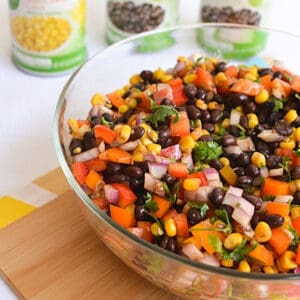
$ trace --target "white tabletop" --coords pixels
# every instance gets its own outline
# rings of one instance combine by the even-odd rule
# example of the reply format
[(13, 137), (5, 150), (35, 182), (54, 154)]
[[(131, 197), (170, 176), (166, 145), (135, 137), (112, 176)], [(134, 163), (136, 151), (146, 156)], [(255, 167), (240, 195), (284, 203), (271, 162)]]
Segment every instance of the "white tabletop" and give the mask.
[[(0, 1), (0, 102), (1, 106), (0, 113), (0, 136), (1, 140), (0, 153), (0, 196), (6, 191), (25, 185), (35, 178), (55, 168), (58, 164), (54, 150), (52, 138), (52, 126), (55, 108), (59, 94), (70, 75), (58, 77), (41, 77), (29, 75), (18, 70), (11, 61), (8, 7), (8, 1)], [(107, 46), (104, 39), (105, 23), (105, 0), (88, 0), (87, 33), (87, 43), (90, 56), (103, 49)], [(300, 35), (300, 20), (299, 16), (300, 6), (300, 0), (288, 0), (284, 1), (274, 0), (272, 12), (270, 19), (270, 27), (295, 33)], [(192, 0), (186, 1), (180, 0), (180, 24), (196, 23), (198, 19), (200, 0)], [(7, 300), (16, 299), (0, 278), (0, 299)]]

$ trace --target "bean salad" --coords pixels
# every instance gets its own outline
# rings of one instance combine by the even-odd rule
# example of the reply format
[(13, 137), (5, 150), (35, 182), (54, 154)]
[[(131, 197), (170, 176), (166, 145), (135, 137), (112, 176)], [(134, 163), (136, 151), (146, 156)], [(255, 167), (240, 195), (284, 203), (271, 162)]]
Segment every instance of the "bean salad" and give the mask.
[(235, 65), (225, 61), (196, 55), (178, 57), (174, 66), (167, 69), (144, 70), (130, 77), (128, 84), (107, 94), (96, 93), (91, 100), (91, 108), (86, 120), (70, 118), (68, 122), (71, 138), (69, 149), (73, 159), (72, 168), (73, 175), (94, 204), (131, 233), (162, 248), (195, 261), (219, 267), (233, 269), (243, 272), (260, 272), (270, 274), (300, 272), (300, 106), (300, 77), (279, 65), (263, 68), (257, 66)]

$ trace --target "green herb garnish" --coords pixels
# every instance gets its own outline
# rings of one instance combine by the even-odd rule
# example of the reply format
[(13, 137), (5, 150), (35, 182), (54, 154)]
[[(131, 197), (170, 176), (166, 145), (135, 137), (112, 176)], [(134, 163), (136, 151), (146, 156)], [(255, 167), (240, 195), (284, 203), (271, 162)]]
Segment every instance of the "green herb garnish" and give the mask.
[(232, 231), (232, 225), (231, 225), (227, 211), (222, 209), (216, 209), (215, 212), (215, 216), (221, 220), (226, 224), (225, 228), (219, 230), (219, 231), (223, 231), (226, 234), (230, 234)]
[(290, 162), (290, 158), (288, 157), (282, 157), (282, 162), (278, 165), (281, 167), (282, 167), (286, 174), (285, 178), (283, 178), (287, 181), (291, 181), (291, 177), (289, 165)]
[(144, 119), (146, 121), (148, 121), (152, 123), (157, 127), (159, 121), (163, 121), (167, 118), (172, 115), (175, 115), (174, 121), (175, 123), (179, 121), (179, 113), (173, 106), (165, 105), (159, 105), (155, 104), (151, 99), (151, 106), (152, 114), (151, 116)]
[(289, 226), (288, 230), (292, 233), (293, 237), (292, 241), (291, 242), (290, 247), (295, 251), (300, 243), (300, 240), (298, 232), (291, 226)]
[(221, 154), (223, 153), (222, 148), (219, 144), (214, 141), (210, 141), (206, 142), (201, 141), (196, 144), (196, 145), (193, 150), (193, 154), (194, 160), (199, 162), (204, 161), (202, 162), (208, 163), (215, 159), (218, 159)]
[(206, 213), (209, 209), (209, 205), (208, 207), (207, 203), (195, 202), (187, 202), (188, 206), (191, 208), (199, 210), (201, 217), (204, 218), (206, 214)]
[(145, 208), (151, 210), (149, 211), (155, 212), (159, 209), (157, 204), (156, 202), (152, 200), (152, 196), (151, 194), (147, 192), (147, 193), (144, 197), (145, 201), (144, 206)]
[(267, 196), (263, 196), (262, 200), (265, 202), (266, 201), (272, 201), (277, 197), (273, 195), (265, 195)]

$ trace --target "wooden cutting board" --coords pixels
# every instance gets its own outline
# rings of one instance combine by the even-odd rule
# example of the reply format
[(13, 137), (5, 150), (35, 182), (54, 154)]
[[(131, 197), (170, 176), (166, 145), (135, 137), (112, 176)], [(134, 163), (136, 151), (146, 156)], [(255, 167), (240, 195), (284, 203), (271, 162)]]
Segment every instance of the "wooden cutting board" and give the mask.
[(101, 299), (105, 300), (122, 299), (139, 300), (143, 299), (148, 300), (156, 299), (167, 300), (177, 298), (167, 292), (153, 285), (135, 273), (110, 252), (99, 239), (81, 214), (74, 192), (70, 191), (60, 171), (56, 170), (39, 179), (34, 182), (52, 191), (59, 191), (60, 195), (54, 200), (0, 231), (0, 274), (17, 294), (21, 299), (48, 300)]

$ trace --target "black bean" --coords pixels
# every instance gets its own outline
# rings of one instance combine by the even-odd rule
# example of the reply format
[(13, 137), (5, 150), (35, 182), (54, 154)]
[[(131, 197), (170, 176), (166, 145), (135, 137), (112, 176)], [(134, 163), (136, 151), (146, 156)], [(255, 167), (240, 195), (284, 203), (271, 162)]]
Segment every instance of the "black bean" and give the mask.
[(125, 122), (127, 122), (127, 121), (132, 115), (134, 113), (134, 109), (133, 108), (129, 108), (123, 115), (124, 119), (125, 117)]
[(184, 86), (184, 90), (186, 95), (189, 99), (195, 99), (198, 91), (198, 88), (193, 84), (188, 84)]
[(291, 177), (293, 180), (300, 179), (300, 166), (296, 166), (292, 168), (290, 173), (291, 175)]
[(245, 169), (243, 167), (239, 167), (234, 169), (235, 173), (239, 176), (244, 176), (245, 174)]
[(165, 248), (171, 252), (176, 253), (177, 253), (179, 249), (178, 250), (178, 245), (177, 241), (173, 238), (169, 238), (167, 245), (167, 248)]
[(247, 200), (252, 204), (254, 205), (255, 209), (255, 210), (259, 210), (262, 206), (263, 201), (262, 200), (259, 196), (254, 195), (243, 192), (243, 197)]
[(166, 235), (162, 236), (159, 240), (158, 244), (161, 248), (166, 249), (167, 249), (168, 242), (170, 238)]
[(231, 218), (233, 212), (233, 208), (230, 206), (225, 204), (221, 204), (218, 208), (226, 211), (229, 217)]
[(218, 62), (215, 66), (215, 71), (216, 73), (223, 72), (225, 71), (227, 66), (226, 63), (227, 62), (220, 61), (222, 62)]
[(258, 134), (265, 130), (265, 129), (269, 129), (269, 125), (265, 124), (258, 124), (255, 128), (255, 132)]
[(259, 68), (258, 71), (259, 76), (261, 77), (265, 75), (273, 75), (273, 73), (271, 69), (272, 68)]
[(283, 78), (283, 74), (279, 71), (277, 71), (273, 73), (273, 80), (275, 78), (282, 79)]
[(172, 106), (173, 105), (173, 101), (172, 103), (171, 99), (167, 98), (164, 98), (163, 100), (162, 98), (161, 105), (165, 105)]
[(300, 191), (296, 191), (293, 197), (292, 204), (296, 205), (300, 205)]
[(212, 109), (214, 110), (210, 110), (210, 116), (211, 114), (210, 122), (215, 123), (219, 122), (222, 118), (223, 114), (221, 109)]
[(281, 157), (275, 154), (269, 154), (271, 155), (267, 158), (266, 162), (266, 166), (267, 164), (268, 169), (275, 169), (280, 167), (280, 162), (281, 164), (282, 159)]
[(247, 152), (243, 152), (241, 153), (240, 153), (237, 161), (238, 165), (238, 166), (245, 167), (250, 164), (250, 158), (249, 154), (245, 153)]
[(169, 138), (170, 136), (170, 131), (169, 127), (165, 126), (163, 126), (158, 129), (158, 133), (160, 138)]
[(169, 186), (171, 186), (175, 184), (177, 180), (177, 179), (168, 173), (167, 174), (163, 176), (162, 181), (163, 181)]
[(258, 187), (260, 188), (262, 186), (263, 182), (263, 177), (259, 176), (257, 176), (253, 177), (253, 179), (252, 186), (254, 187)]
[(74, 138), (73, 138), (70, 143), (69, 145), (69, 149), (72, 155), (73, 155), (77, 154), (81, 152), (83, 147), (82, 145), (82, 141), (80, 139)]
[(241, 106), (243, 107), (243, 112), (247, 114), (251, 113), (255, 113), (257, 108), (257, 105), (252, 101), (250, 101), (245, 103)]
[(194, 225), (198, 223), (202, 220), (204, 219), (202, 217), (199, 210), (198, 209), (190, 208), (187, 212), (187, 220), (189, 225)]
[(202, 110), (201, 112), (201, 116), (200, 118), (202, 122), (209, 122), (211, 118), (210, 113), (206, 110)]
[(105, 174), (110, 175), (114, 175), (120, 173), (122, 169), (122, 166), (120, 164), (111, 162), (109, 164), (108, 162), (105, 172)]
[(131, 131), (130, 138), (128, 139), (133, 140), (139, 139), (144, 135), (145, 131), (144, 127), (140, 126), (135, 126), (137, 127), (132, 128), (132, 133)]
[(225, 192), (223, 188), (220, 187), (216, 187), (209, 193), (208, 198), (209, 200), (214, 206), (219, 207), (222, 203), (223, 199), (225, 195)]
[(131, 178), (130, 177), (130, 181), (129, 183), (130, 187), (135, 194), (143, 192), (144, 188), (144, 181), (143, 179)]
[(144, 83), (140, 82), (137, 83), (132, 86), (132, 88), (139, 89), (140, 91), (144, 91), (146, 89), (146, 85)]
[(112, 115), (111, 115), (108, 113), (103, 113), (101, 117), (102, 119), (103, 117), (105, 121), (109, 122), (113, 122), (113, 118)]
[(268, 144), (264, 142), (261, 140), (258, 139), (254, 141), (255, 146), (256, 150), (257, 151), (263, 153), (266, 157), (267, 158), (268, 158), (271, 152)]
[(90, 124), (92, 128), (97, 125), (102, 124), (101, 118), (97, 116), (98, 117), (95, 117), (91, 119), (91, 123)]
[(266, 214), (262, 219), (262, 221), (266, 222), (271, 228), (275, 228), (281, 226), (283, 224), (285, 219), (281, 215), (275, 214)]
[(247, 116), (246, 115), (242, 115), (240, 118), (240, 122), (239, 123), (245, 130), (249, 129), (249, 121)]
[(211, 167), (217, 169), (215, 170), (219, 170), (223, 168), (224, 166), (222, 162), (220, 162), (220, 160), (215, 159), (211, 161), (210, 160), (210, 165)]
[(260, 216), (259, 214), (255, 212), (250, 222), (252, 228), (256, 228), (256, 227), (260, 220)]
[(247, 102), (248, 102), (249, 99), (247, 95), (243, 94), (236, 93), (232, 93), (230, 96), (231, 105), (234, 107), (241, 105), (242, 105)]
[(236, 185), (241, 188), (246, 188), (251, 187), (253, 181), (252, 177), (245, 175), (243, 176), (241, 176), (237, 178), (237, 180)]
[(111, 183), (121, 183), (125, 182), (129, 180), (129, 177), (127, 175), (123, 174), (114, 174), (116, 175), (112, 175), (105, 178), (105, 182), (108, 184)]
[(212, 141), (214, 140), (212, 136), (208, 134), (204, 135), (202, 135), (199, 139), (199, 141), (205, 142)]
[(135, 165), (142, 169), (142, 170), (144, 173), (148, 172), (149, 168), (148, 170), (148, 163), (147, 161), (143, 161), (141, 162), (135, 162)]
[(250, 164), (246, 166), (245, 169), (246, 174), (254, 178), (255, 177), (260, 175), (260, 171), (258, 167), (252, 164)]
[(134, 211), (136, 220), (139, 221), (150, 221), (151, 219), (151, 218), (147, 212), (147, 211), (144, 206), (140, 205), (136, 205)]
[(154, 79), (153, 72), (150, 70), (143, 70), (139, 75), (145, 83), (152, 83)]
[(186, 108), (188, 115), (191, 120), (199, 119), (201, 116), (201, 112), (198, 108), (193, 105), (187, 105)]
[(84, 150), (88, 150), (94, 147), (95, 145), (95, 137), (93, 132), (92, 131), (88, 131), (84, 133), (83, 139), (82, 143)]
[(215, 129), (215, 125), (214, 124), (209, 122), (206, 122), (202, 124), (203, 129), (206, 129), (209, 133), (213, 133)]
[(280, 135), (287, 136), (291, 135), (293, 131), (292, 127), (287, 121), (283, 120), (280, 120), (276, 122), (274, 128)]
[(283, 111), (279, 111), (277, 112), (270, 112), (270, 113), (266, 115), (266, 122), (272, 125), (276, 122), (282, 119), (284, 115), (284, 112)]
[(144, 173), (142, 169), (140, 167), (136, 166), (130, 166), (126, 168), (125, 168), (123, 172), (128, 176), (132, 178), (141, 179), (145, 178), (144, 177)]
[(240, 135), (240, 129), (235, 125), (230, 125), (228, 128), (228, 132), (232, 135), (236, 137), (239, 137)]
[(117, 124), (121, 124), (126, 123), (126, 120), (124, 116), (119, 116), (115, 118), (114, 123)]
[(203, 100), (205, 100), (206, 96), (206, 90), (200, 87), (200, 89), (199, 87), (196, 95), (196, 98)]
[(220, 94), (215, 94), (213, 100), (220, 104), (223, 104), (224, 102), (224, 100)]

